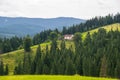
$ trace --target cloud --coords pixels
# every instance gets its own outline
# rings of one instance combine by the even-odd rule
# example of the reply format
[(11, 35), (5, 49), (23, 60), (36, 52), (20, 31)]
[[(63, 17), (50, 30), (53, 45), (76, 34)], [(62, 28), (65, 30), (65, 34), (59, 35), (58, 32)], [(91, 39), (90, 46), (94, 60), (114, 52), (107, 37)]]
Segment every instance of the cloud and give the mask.
[(0, 16), (12, 16), (16, 17), (20, 16), (25, 17), (40, 17), (44, 18), (53, 17), (66, 16), (70, 17), (87, 18), (85, 19), (90, 18), (96, 16), (103, 16), (108, 14), (111, 13), (115, 14), (116, 13), (120, 11), (120, 4), (119, 6), (120, 1), (118, 0), (0, 0)]

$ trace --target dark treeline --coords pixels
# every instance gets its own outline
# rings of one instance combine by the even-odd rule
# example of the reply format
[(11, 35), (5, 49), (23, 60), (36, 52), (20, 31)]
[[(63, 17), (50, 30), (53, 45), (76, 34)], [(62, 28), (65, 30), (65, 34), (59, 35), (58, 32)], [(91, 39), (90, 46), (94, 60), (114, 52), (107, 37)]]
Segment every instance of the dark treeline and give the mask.
[(85, 23), (82, 23), (78, 25), (73, 25), (73, 26), (68, 28), (68, 30), (65, 26), (63, 29), (62, 34), (73, 34), (77, 32), (83, 32), (96, 28), (107, 25), (115, 23), (120, 23), (120, 15), (118, 12), (115, 16), (111, 15), (110, 14), (104, 17), (99, 16), (101, 17), (96, 17), (86, 21)]
[[(0, 38), (0, 53), (5, 53), (16, 50), (24, 48), (24, 39), (25, 39), (30, 35), (28, 35), (24, 37), (23, 38), (15, 36), (16, 37), (6, 38)], [(43, 31), (38, 34), (36, 34), (33, 38), (31, 37), (32, 40), (31, 45), (34, 45), (39, 44), (43, 42), (44, 42), (49, 39), (50, 33), (53, 31), (51, 30), (45, 30), (47, 31)]]
[[(82, 23), (78, 25), (74, 25), (68, 28), (68, 29), (65, 27), (64, 26), (62, 31), (57, 30), (59, 29), (51, 30), (46, 30), (39, 33), (34, 36), (33, 35), (32, 41), (32, 45), (34, 45), (42, 43), (48, 40), (49, 40), (50, 36), (51, 31), (52, 32), (56, 32), (56, 33), (61, 35), (61, 36), (65, 34), (73, 34), (77, 32), (82, 32), (86, 31), (99, 27), (110, 24), (115, 23), (120, 23), (120, 15), (119, 13), (114, 16), (112, 15), (109, 15), (105, 17), (96, 17), (92, 19), (88, 20), (84, 23)], [(12, 51), (23, 48), (23, 46), (24, 38), (20, 38), (15, 36), (16, 37), (8, 38), (3, 38), (5, 39), (0, 38), (0, 53), (4, 53)]]
[(70, 48), (66, 48), (65, 41), (62, 41), (60, 47), (58, 47), (56, 40), (57, 39), (53, 39), (51, 45), (49, 50), (49, 47), (47, 45), (45, 51), (42, 51), (40, 45), (38, 47), (36, 53), (36, 55), (32, 61), (31, 56), (31, 54), (29, 53), (24, 53), (24, 58), (22, 62), (18, 64), (19, 65), (15, 67), (14, 74), (43, 74), (68, 75), (72, 75), (77, 74), (87, 76), (95, 76), (108, 77), (112, 77), (119, 78), (120, 76), (120, 42), (119, 44), (120, 37), (120, 33), (118, 30), (114, 31), (106, 32), (106, 30), (104, 29), (100, 29), (99, 28), (98, 33), (94, 33), (93, 35), (90, 35), (89, 31), (84, 41), (82, 40), (81, 35), (80, 33), (75, 33), (74, 39), (75, 49), (71, 46)]
[(8, 75), (9, 73), (8, 64), (4, 65), (2, 61), (0, 61), (0, 75)]
[(3, 38), (5, 39), (0, 38), (0, 53), (4, 53), (8, 52), (19, 49), (21, 48), (23, 43), (23, 39), (15, 36), (16, 37), (8, 38)]

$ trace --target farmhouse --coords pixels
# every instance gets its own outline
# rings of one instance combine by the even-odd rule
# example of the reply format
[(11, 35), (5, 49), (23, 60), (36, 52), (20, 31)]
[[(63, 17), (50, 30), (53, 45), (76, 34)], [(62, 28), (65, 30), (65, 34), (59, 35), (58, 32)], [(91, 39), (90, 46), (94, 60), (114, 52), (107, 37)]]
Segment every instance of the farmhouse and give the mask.
[(64, 39), (67, 40), (72, 40), (74, 36), (73, 34), (66, 34), (65, 36), (64, 34)]

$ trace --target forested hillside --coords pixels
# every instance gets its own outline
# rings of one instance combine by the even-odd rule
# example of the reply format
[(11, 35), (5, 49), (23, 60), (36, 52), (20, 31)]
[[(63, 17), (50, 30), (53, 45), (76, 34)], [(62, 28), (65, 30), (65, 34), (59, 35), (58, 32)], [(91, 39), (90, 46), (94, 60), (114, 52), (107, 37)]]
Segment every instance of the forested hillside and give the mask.
[[(64, 26), (62, 31), (58, 30), (60, 29), (50, 30), (51, 29), (43, 31), (37, 34), (32, 37), (32, 45), (34, 45), (42, 43), (46, 41), (49, 41), (50, 39), (50, 34), (51, 32), (55, 32), (58, 36), (59, 38), (63, 36), (65, 34), (73, 34), (77, 32), (82, 32), (80, 33), (84, 32), (97, 28), (98, 28), (108, 25), (115, 23), (120, 23), (120, 14), (118, 13), (119, 14), (114, 15), (116, 16), (110, 15), (103, 17), (96, 17), (86, 21), (85, 23), (82, 23), (78, 25), (74, 25), (68, 28), (65, 27)], [(0, 53), (4, 53), (12, 51), (23, 48), (23, 43), (25, 36), (24, 38), (22, 37), (23, 38), (16, 36), (15, 36), (11, 38), (0, 38)], [(119, 26), (119, 25), (120, 24), (116, 25)]]
[(119, 42), (120, 38), (120, 33), (118, 30), (114, 31), (111, 31), (107, 33), (105, 29), (99, 29), (97, 33), (93, 33), (93, 35), (90, 35), (90, 33), (88, 33), (84, 41), (82, 42), (81, 34), (80, 33), (76, 33), (74, 37), (75, 51), (73, 49), (72, 45), (67, 49), (64, 41), (61, 42), (60, 48), (57, 47), (57, 43), (56, 40), (52, 40), (50, 50), (49, 50), (47, 45), (44, 53), (43, 51), (42, 53), (41, 48), (39, 45), (37, 49), (35, 58), (34, 58), (32, 62), (30, 57), (32, 55), (29, 53), (25, 53), (24, 56), (23, 63), (19, 63), (15, 68), (14, 74), (51, 74), (58, 75), (56, 74), (68, 75), (72, 75), (77, 74), (87, 76), (93, 76), (110, 77), (114, 77), (118, 78), (120, 73), (119, 69), (120, 67), (120, 62), (119, 58), (120, 56), (119, 54), (120, 50), (120, 46)]
[[(10, 72), (9, 74), (19, 75), (32, 74), (37, 74), (58, 75), (74, 75), (76, 74), (84, 76), (106, 77), (119, 78), (120, 76), (120, 69), (119, 71), (120, 65), (120, 54), (119, 56), (120, 50), (120, 42), (119, 44), (120, 37), (120, 33), (119, 14), (118, 14), (113, 17), (109, 15), (103, 18), (97, 18), (99, 20), (96, 23), (96, 27), (95, 24), (91, 22), (95, 20), (96, 21), (96, 18), (89, 20), (86, 23), (82, 24), (71, 27), (67, 29), (63, 28), (63, 30), (61, 33), (58, 29), (52, 30), (47, 30), (35, 35), (32, 39), (29, 35), (23, 38), (21, 38), (17, 37), (0, 39), (1, 43), (0, 45), (1, 53), (4, 53), (0, 55), (1, 60), (0, 63), (0, 70), (1, 74), (0, 75), (7, 75), (9, 71)], [(63, 39), (64, 34), (75, 34), (72, 41), (67, 41)], [(107, 22), (102, 24), (101, 20), (105, 20)], [(89, 27), (86, 25), (90, 22)], [(14, 50), (18, 50), (14, 52), (10, 52)], [(38, 44), (37, 45), (39, 46), (32, 46), (34, 45)], [(84, 27), (83, 27), (79, 25), (84, 25)], [(84, 30), (82, 31), (77, 31), (79, 30)], [(113, 24), (111, 23), (116, 23), (117, 24)], [(90, 26), (94, 26), (95, 27), (90, 27)], [(113, 25), (107, 25), (111, 24)], [(70, 31), (70, 33), (69, 33), (69, 29)], [(42, 45), (39, 44), (43, 43), (42, 44)], [(7, 53), (7, 52), (9, 52), (11, 53)], [(71, 31), (70, 28), (72, 29)], [(98, 28), (96, 29), (93, 28)], [(47, 42), (45, 43), (42, 42)]]
[[(31, 49), (32, 51), (26, 53), (22, 50), (17, 51), (13, 53), (6, 54), (0, 57), (2, 57), (6, 62), (4, 63), (8, 63), (10, 60), (10, 66), (12, 63), (11, 69), (15, 68), (14, 74), (65, 74), (67, 75), (78, 74), (86, 76), (94, 76), (119, 77), (119, 69), (118, 71), (119, 65), (119, 38), (120, 34), (119, 30), (118, 32), (119, 28), (113, 31), (107, 32), (106, 30), (110, 27), (105, 26), (108, 28), (103, 27), (106, 29), (105, 31), (103, 28), (98, 30), (98, 32), (93, 33), (93, 31), (92, 30), (88, 32), (83, 42), (82, 38), (83, 40), (82, 36), (84, 33), (83, 34), (79, 33), (76, 33), (74, 39), (74, 46), (72, 42), (66, 41), (68, 42), (64, 41), (56, 43), (56, 42), (54, 39), (51, 44), (49, 43), (44, 44), (40, 46), (36, 46)], [(33, 57), (33, 53), (35, 53), (34, 56), (36, 57)], [(92, 35), (89, 34), (92, 32)], [(31, 56), (32, 56), (32, 58), (28, 57)], [(41, 69), (42, 70), (37, 70), (37, 69)], [(16, 67), (13, 65), (17, 65)], [(109, 29), (112, 30), (112, 29), (113, 28)], [(116, 55), (116, 56), (114, 55), (115, 53)], [(19, 65), (16, 64), (20, 63), (19, 64)], [(8, 58), (11, 57), (10, 59)], [(39, 71), (41, 72), (36, 72)], [(37, 47), (37, 51), (36, 49)]]
[(74, 25), (74, 26), (68, 28), (64, 27), (63, 28), (63, 32), (61, 33), (66, 34), (73, 34), (77, 32), (83, 32), (97, 28), (111, 24), (116, 23), (120, 23), (120, 14), (119, 13), (115, 15), (114, 16), (109, 14), (110, 15), (108, 15), (104, 17), (103, 17), (99, 16), (101, 17), (96, 17), (86, 21), (85, 23), (82, 23), (78, 25)]

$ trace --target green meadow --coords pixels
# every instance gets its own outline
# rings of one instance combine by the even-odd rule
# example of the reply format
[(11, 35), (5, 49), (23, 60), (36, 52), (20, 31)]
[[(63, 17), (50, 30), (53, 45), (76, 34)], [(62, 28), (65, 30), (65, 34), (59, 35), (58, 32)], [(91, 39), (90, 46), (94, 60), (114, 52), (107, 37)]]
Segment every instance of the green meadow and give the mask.
[(18, 75), (16, 76), (0, 76), (0, 80), (116, 80), (118, 79), (104, 78), (91, 77), (81, 76), (77, 76), (79, 75), (75, 76), (77, 75), (73, 76), (68, 76), (54, 75)]
[(116, 24), (109, 25), (97, 28), (92, 30), (85, 32), (82, 33), (82, 38), (84, 39), (89, 31), (91, 33), (89, 34), (94, 34), (92, 33), (96, 32), (101, 28), (107, 29), (106, 30), (107, 32), (113, 30), (114, 31), (118, 29), (120, 32), (120, 23), (116, 23)]

